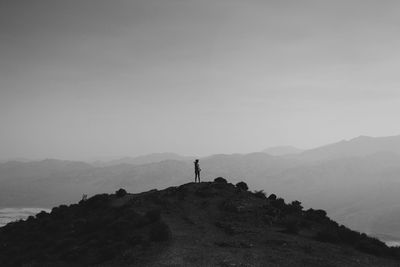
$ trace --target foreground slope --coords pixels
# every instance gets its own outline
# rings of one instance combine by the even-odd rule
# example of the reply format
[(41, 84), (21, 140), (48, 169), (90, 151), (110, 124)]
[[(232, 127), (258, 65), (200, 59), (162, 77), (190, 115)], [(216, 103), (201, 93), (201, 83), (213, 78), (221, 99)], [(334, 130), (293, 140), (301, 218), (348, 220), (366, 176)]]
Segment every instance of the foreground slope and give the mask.
[(214, 182), (192, 183), (159, 191), (153, 190), (138, 194), (127, 194), (122, 189), (112, 195), (102, 194), (69, 206), (61, 206), (54, 208), (50, 214), (43, 212), (24, 221), (12, 223), (0, 229), (0, 244), (1, 248), (0, 261), (5, 266), (185, 266), (399, 266), (400, 253), (397, 248), (388, 248), (382, 242), (339, 225), (327, 217), (323, 210), (303, 210), (300, 202), (285, 203), (284, 200), (272, 195), (267, 198), (263, 192), (249, 192), (245, 183), (234, 185), (226, 182), (223, 178), (217, 178)]

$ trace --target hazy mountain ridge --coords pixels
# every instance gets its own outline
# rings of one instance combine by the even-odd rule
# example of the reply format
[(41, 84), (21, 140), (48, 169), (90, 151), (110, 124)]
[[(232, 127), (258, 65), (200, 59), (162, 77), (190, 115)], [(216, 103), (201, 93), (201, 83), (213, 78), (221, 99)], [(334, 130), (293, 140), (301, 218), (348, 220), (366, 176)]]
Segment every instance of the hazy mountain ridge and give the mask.
[(163, 161), (167, 160), (190, 161), (194, 160), (196, 158), (192, 156), (184, 156), (174, 153), (167, 152), (165, 153), (155, 153), (133, 157), (125, 157), (117, 159), (105, 161), (96, 161), (91, 163), (92, 165), (101, 167), (117, 165), (122, 164), (143, 165), (143, 164), (154, 163)]
[[(247, 154), (217, 155), (201, 158), (202, 180), (208, 180), (213, 177), (224, 176), (235, 182), (246, 180), (252, 188), (261, 188), (268, 192), (276, 192), (289, 200), (299, 199), (305, 206), (325, 209), (334, 219), (355, 229), (377, 235), (394, 236), (400, 240), (400, 226), (390, 223), (393, 219), (393, 212), (399, 210), (400, 196), (400, 157), (398, 153), (400, 136), (379, 138), (361, 137), (307, 151), (294, 156), (272, 156), (262, 152)], [(140, 165), (122, 164), (98, 167), (86, 163), (50, 160), (35, 162), (9, 162), (0, 164), (0, 202), (3, 207), (23, 207), (30, 206), (49, 207), (65, 203), (77, 202), (83, 194), (91, 195), (102, 192), (112, 192), (121, 186), (134, 193), (159, 187), (172, 186), (193, 180), (193, 163), (189, 161), (168, 160)], [(357, 149), (367, 143), (364, 149)]]
[(360, 136), (347, 141), (345, 140), (335, 143), (329, 145), (323, 146), (305, 151), (299, 155), (302, 159), (311, 160), (322, 160), (339, 158), (348, 157), (360, 157), (369, 155), (381, 152), (392, 152), (400, 155), (400, 135), (396, 136), (382, 137), (376, 137)]
[(276, 147), (271, 147), (263, 150), (262, 152), (274, 156), (281, 156), (292, 155), (301, 153), (305, 151), (304, 149), (300, 149), (296, 147), (290, 146), (274, 146)]

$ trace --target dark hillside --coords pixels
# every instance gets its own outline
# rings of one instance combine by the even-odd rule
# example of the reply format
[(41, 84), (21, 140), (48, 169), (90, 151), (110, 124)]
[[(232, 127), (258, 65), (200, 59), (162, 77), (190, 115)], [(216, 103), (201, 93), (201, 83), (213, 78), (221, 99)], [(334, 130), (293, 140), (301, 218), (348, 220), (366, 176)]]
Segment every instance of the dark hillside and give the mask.
[(69, 206), (63, 205), (53, 209), (50, 214), (41, 213), (24, 221), (11, 223), (0, 229), (0, 258), (1, 266), (210, 266), (399, 266), (400, 252), (398, 248), (389, 248), (382, 242), (346, 228), (329, 219), (323, 210), (303, 210), (300, 202), (296, 201), (289, 204), (274, 195), (266, 196), (263, 191), (249, 192), (245, 183), (231, 184), (222, 178), (217, 178), (214, 182), (190, 183), (177, 187), (171, 187), (161, 191), (153, 190), (138, 194), (128, 194), (122, 189), (111, 195), (106, 194), (98, 195)]

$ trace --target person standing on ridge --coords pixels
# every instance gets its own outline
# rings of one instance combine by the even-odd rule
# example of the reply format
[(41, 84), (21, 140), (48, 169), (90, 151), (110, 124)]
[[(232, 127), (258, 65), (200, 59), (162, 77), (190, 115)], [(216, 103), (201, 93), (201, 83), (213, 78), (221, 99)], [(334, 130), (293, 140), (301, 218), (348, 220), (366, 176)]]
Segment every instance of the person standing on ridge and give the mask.
[(198, 179), (199, 184), (200, 182), (200, 172), (201, 170), (199, 166), (199, 161), (197, 158), (194, 162), (195, 174), (195, 184), (197, 181), (197, 177)]

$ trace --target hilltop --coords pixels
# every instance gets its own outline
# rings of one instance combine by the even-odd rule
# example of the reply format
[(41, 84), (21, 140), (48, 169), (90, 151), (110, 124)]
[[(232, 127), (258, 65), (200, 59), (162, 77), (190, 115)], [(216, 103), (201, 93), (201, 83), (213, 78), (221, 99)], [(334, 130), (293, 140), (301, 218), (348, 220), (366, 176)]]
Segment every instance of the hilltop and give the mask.
[(1, 248), (0, 261), (5, 266), (110, 266), (398, 266), (400, 257), (399, 248), (389, 248), (378, 240), (346, 228), (329, 219), (323, 210), (304, 210), (299, 201), (288, 203), (273, 194), (268, 196), (262, 191), (250, 192), (244, 182), (234, 185), (219, 177), (212, 182), (190, 183), (161, 190), (153, 190), (138, 194), (129, 194), (121, 188), (114, 194), (101, 194), (68, 206), (62, 205), (52, 209), (51, 213), (41, 213), (24, 221), (11, 223), (0, 229), (0, 244)]

